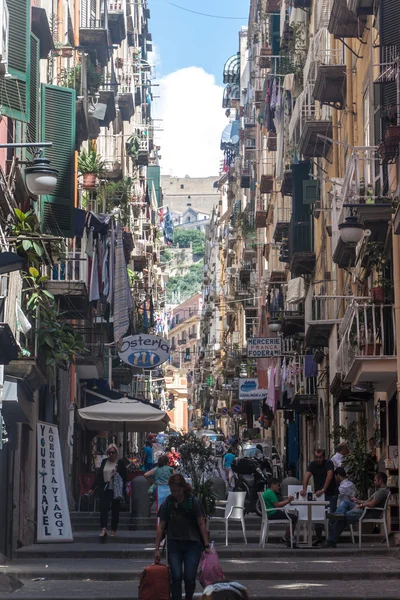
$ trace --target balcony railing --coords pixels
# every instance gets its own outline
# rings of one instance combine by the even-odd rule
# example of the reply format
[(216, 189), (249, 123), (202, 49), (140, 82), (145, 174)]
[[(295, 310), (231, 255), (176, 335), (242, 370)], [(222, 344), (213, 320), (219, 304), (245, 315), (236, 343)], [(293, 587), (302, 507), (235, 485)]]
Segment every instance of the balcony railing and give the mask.
[(83, 355), (83, 360), (86, 356), (89, 357), (102, 357), (104, 354), (104, 336), (103, 332), (96, 331), (94, 328), (88, 328), (74, 327), (75, 333), (83, 338), (85, 347), (89, 352), (85, 355)]
[(287, 375), (290, 381), (294, 382), (295, 393), (296, 395), (307, 396), (314, 396), (317, 392), (317, 375), (306, 376), (314, 372), (312, 370), (308, 371), (307, 364), (310, 359), (307, 359), (305, 355), (296, 355), (289, 363), (287, 370)]
[(86, 10), (80, 10), (80, 24), (81, 28), (86, 29), (108, 29), (108, 8), (106, 0), (100, 0), (99, 5), (99, 14), (95, 9), (94, 12), (91, 8), (91, 3), (86, 3)]
[(85, 254), (84, 247), (84, 243), (82, 242), (81, 249), (77, 248), (76, 239), (72, 239), (69, 246), (70, 250), (68, 251), (65, 259), (59, 261), (55, 261), (53, 266), (49, 268), (47, 274), (50, 278), (51, 281), (68, 282), (82, 282), (87, 283), (88, 271), (87, 255)]
[(395, 342), (396, 336), (394, 306), (381, 304), (359, 303), (355, 300), (347, 309), (339, 328), (339, 337), (341, 341), (337, 356), (337, 372), (346, 377), (356, 357), (391, 357), (396, 355), (396, 346)]
[[(289, 125), (289, 137), (297, 142), (300, 153), (306, 156), (325, 156), (329, 149), (330, 145), (326, 138), (332, 138), (332, 128), (331, 122), (332, 108), (326, 105), (321, 106), (316, 104), (314, 98), (314, 85), (310, 82), (297, 98)], [(325, 139), (319, 136), (324, 135)]]

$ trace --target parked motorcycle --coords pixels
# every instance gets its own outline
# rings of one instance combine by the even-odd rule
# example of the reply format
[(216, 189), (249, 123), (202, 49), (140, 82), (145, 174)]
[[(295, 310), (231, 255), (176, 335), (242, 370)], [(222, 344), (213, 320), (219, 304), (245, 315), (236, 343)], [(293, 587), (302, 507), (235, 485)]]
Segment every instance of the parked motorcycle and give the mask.
[(257, 515), (262, 516), (260, 501), (258, 496), (258, 492), (264, 492), (268, 484), (269, 479), (272, 475), (272, 466), (269, 460), (264, 457), (260, 460), (254, 457), (244, 457), (233, 459), (231, 467), (234, 479), (234, 491), (246, 491), (245, 504), (245, 513), (255, 512)]

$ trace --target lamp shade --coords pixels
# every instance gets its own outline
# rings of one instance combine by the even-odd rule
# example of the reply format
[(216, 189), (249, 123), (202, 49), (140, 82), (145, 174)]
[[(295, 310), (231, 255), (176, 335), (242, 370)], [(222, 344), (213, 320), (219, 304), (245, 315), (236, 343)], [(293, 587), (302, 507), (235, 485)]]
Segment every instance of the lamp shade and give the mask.
[(23, 269), (24, 259), (17, 254), (13, 252), (7, 251), (3, 251), (5, 252), (0, 252), (0, 275), (6, 274), (15, 271)]
[(358, 221), (357, 217), (353, 216), (347, 216), (344, 223), (338, 225), (340, 236), (343, 242), (347, 244), (357, 244), (362, 238), (364, 234), (364, 225)]
[(44, 195), (51, 194), (54, 190), (57, 184), (58, 170), (54, 169), (50, 167), (50, 161), (43, 157), (33, 159), (33, 165), (25, 168), (26, 184), (31, 193), (37, 195)]
[(280, 321), (277, 320), (279, 319), (272, 319), (268, 325), (271, 332), (280, 332), (282, 328), (282, 325)]

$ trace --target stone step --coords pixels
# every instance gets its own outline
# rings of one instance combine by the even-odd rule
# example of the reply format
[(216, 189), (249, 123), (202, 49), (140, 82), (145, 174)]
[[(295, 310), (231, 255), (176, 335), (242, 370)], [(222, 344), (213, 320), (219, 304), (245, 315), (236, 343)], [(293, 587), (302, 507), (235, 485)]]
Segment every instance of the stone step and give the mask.
[[(86, 544), (77, 541), (73, 543), (43, 544), (36, 544), (23, 547), (17, 550), (16, 557), (20, 559), (67, 559), (99, 559), (107, 557), (109, 559), (145, 559), (152, 560), (154, 553), (154, 540), (146, 544), (121, 543), (110, 543)], [(344, 543), (336, 549), (303, 548), (291, 550), (282, 544), (269, 544), (263, 549), (259, 548), (257, 544), (250, 544), (246, 546), (242, 543), (234, 546), (216, 545), (220, 559), (249, 559), (254, 558), (272, 560), (277, 558), (310, 557), (314, 559), (318, 555), (323, 561), (328, 557), (380, 556), (384, 557), (393, 555), (394, 550), (382, 544), (364, 544), (361, 549), (350, 543)]]
[[(300, 582), (311, 581), (315, 578), (326, 581), (331, 580), (339, 580), (372, 579), (376, 580), (389, 579), (396, 580), (400, 579), (400, 573), (398, 559), (387, 557), (383, 568), (377, 566), (375, 558), (365, 557), (353, 557), (351, 561), (346, 557), (341, 557), (339, 553), (334, 560), (323, 560), (314, 553), (314, 557), (304, 558), (300, 556), (293, 558), (289, 557), (284, 561), (265, 557), (261, 559), (221, 559), (221, 566), (227, 580), (253, 581), (269, 581), (279, 578), (286, 581), (295, 581)], [(61, 560), (51, 558), (47, 564), (42, 560), (18, 560), (14, 561), (6, 567), (0, 567), (0, 572), (15, 576), (19, 579), (29, 580), (43, 577), (47, 580), (70, 580), (135, 581), (139, 579), (144, 568), (149, 565), (151, 561), (144, 559), (135, 560), (93, 559), (84, 560), (76, 559)]]
[[(269, 581), (267, 586), (264, 582), (245, 582), (251, 600), (299, 600), (303, 599), (314, 600), (341, 600), (345, 597), (354, 600), (375, 600), (382, 598), (386, 600), (399, 600), (400, 596), (392, 580), (384, 581), (362, 580), (358, 579), (346, 581), (344, 593), (343, 586), (335, 585), (330, 581), (318, 580), (306, 581), (295, 584), (279, 579)], [(0, 593), (0, 599), (5, 600), (27, 599), (32, 600), (97, 600), (101, 598), (108, 598), (114, 600), (137, 600), (138, 594), (137, 581), (115, 581), (106, 583), (101, 581), (89, 581), (48, 580), (44, 581), (26, 581), (23, 587), (12, 593)], [(198, 583), (195, 599), (199, 600), (201, 587)]]

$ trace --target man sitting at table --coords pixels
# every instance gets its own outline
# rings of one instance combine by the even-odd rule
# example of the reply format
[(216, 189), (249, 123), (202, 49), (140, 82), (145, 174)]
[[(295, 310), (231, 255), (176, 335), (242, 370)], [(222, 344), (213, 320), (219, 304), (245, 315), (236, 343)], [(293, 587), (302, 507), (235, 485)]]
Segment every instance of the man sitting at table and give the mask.
[(349, 480), (346, 472), (343, 467), (337, 467), (334, 472), (339, 494), (338, 499), (338, 506), (346, 499), (350, 499), (355, 496), (357, 492), (354, 483)]
[(336, 546), (345, 527), (358, 522), (363, 513), (365, 508), (370, 509), (366, 513), (366, 518), (381, 518), (382, 511), (372, 510), (375, 508), (383, 508), (390, 490), (386, 487), (387, 479), (386, 473), (378, 472), (374, 478), (374, 485), (377, 489), (373, 495), (366, 501), (358, 500), (355, 498), (345, 499), (335, 513), (328, 513), (328, 519), (335, 521), (330, 530), (329, 536), (324, 547), (336, 547)]
[[(277, 497), (280, 493), (280, 481), (275, 477), (270, 478), (269, 488), (264, 492), (263, 497), (266, 508), (268, 511), (267, 515), (269, 520), (284, 520), (289, 517), (292, 521), (294, 533), (298, 519), (297, 513), (293, 512), (287, 512), (280, 509), (291, 503), (294, 498), (293, 496), (289, 496), (286, 500), (281, 500)], [(290, 548), (290, 528), (288, 524), (286, 528), (285, 536), (281, 538), (281, 542), (286, 543)], [(294, 540), (293, 541), (293, 547), (296, 547)]]

